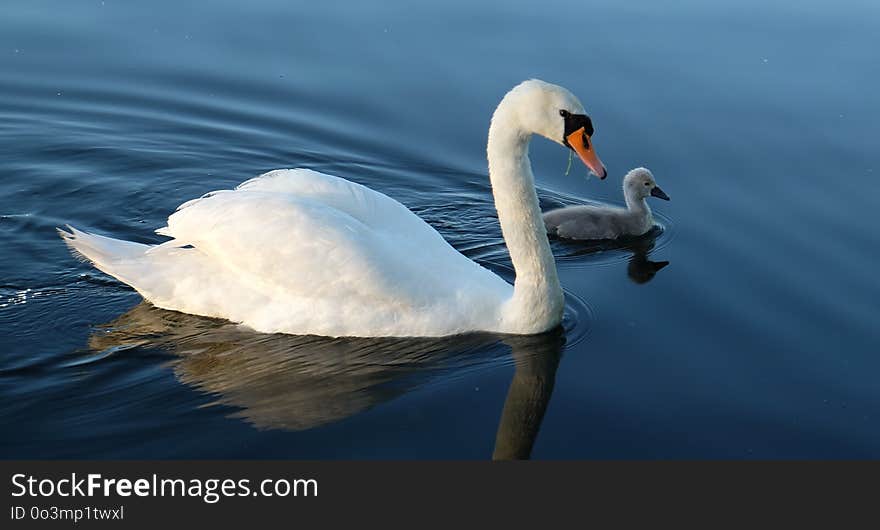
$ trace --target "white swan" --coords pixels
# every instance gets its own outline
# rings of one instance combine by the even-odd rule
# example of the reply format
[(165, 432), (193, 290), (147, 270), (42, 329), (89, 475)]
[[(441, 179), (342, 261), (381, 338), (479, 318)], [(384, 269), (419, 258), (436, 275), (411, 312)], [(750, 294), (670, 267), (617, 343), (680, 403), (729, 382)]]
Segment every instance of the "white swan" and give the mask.
[(639, 236), (648, 232), (653, 226), (654, 222), (651, 210), (646, 201), (647, 197), (651, 196), (669, 201), (669, 197), (656, 183), (651, 171), (644, 168), (636, 168), (627, 173), (623, 181), (623, 188), (627, 209), (610, 206), (579, 205), (560, 208), (546, 212), (543, 217), (548, 232), (564, 238), (584, 240), (613, 239), (625, 236)]
[(565, 88), (531, 79), (513, 88), (501, 101), (492, 117), (488, 141), (489, 173), (501, 228), (517, 275), (514, 286), (456, 251), (438, 232), (397, 201), (361, 185), (307, 169), (275, 170), (228, 190), (215, 192), (183, 204), (157, 232), (174, 239), (155, 246), (113, 239), (77, 230), (59, 231), (71, 249), (104, 272), (135, 288), (144, 298), (158, 307), (242, 323), (258, 331), (329, 336), (440, 336), (479, 331), (519, 334), (541, 333), (562, 322), (563, 296), (539, 207), (527, 150), (531, 136), (535, 133), (572, 148), (593, 172), (604, 178), (606, 172), (591, 146), (592, 125), (580, 102)]

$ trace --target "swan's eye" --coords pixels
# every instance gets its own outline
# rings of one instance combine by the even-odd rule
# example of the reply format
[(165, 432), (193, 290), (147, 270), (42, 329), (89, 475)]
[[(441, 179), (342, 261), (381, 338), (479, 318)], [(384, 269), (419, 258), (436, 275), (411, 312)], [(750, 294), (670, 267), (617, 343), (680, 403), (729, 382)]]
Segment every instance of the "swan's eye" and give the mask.
[(645, 182), (644, 185), (646, 186), (650, 186), (650, 182)]
[(559, 115), (564, 118), (567, 118), (570, 114), (567, 110), (561, 109), (559, 111)]

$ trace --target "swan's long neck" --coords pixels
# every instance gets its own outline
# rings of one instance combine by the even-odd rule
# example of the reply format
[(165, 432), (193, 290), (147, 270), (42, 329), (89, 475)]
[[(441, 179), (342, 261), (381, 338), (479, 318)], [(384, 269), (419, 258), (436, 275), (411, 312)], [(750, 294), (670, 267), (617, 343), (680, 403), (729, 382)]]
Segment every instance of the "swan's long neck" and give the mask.
[(561, 323), (564, 299), (540, 209), (528, 152), (531, 134), (522, 130), (516, 121), (513, 110), (502, 101), (492, 118), (487, 145), (490, 179), (501, 229), (516, 273), (513, 297), (505, 308), (502, 317), (506, 328), (515, 333), (537, 333), (551, 329)]

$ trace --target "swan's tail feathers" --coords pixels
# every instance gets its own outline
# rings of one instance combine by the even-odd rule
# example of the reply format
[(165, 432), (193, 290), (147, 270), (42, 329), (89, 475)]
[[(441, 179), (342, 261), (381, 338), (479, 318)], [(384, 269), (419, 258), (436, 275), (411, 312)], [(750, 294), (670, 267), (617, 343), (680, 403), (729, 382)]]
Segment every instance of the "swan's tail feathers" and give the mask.
[(69, 225), (65, 225), (67, 229), (57, 228), (58, 233), (70, 249), (74, 256), (93, 265), (100, 270), (125, 282), (126, 280), (120, 277), (119, 265), (142, 256), (151, 247), (148, 245), (120, 240), (81, 231)]

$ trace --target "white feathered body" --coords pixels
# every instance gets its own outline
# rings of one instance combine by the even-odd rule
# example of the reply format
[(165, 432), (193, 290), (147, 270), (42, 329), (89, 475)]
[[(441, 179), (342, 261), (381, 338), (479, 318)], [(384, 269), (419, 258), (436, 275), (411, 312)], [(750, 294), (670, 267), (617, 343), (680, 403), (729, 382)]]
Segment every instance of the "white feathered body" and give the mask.
[(230, 190), (214, 192), (182, 205), (157, 232), (173, 239), (155, 246), (117, 240), (72, 229), (65, 237), (68, 244), (102, 271), (132, 286), (147, 300), (161, 308), (240, 322), (258, 331), (333, 336), (439, 336), (475, 331), (507, 331), (502, 311), (514, 288), (500, 277), (459, 253), (433, 228), (401, 204), (383, 194), (344, 179), (305, 169), (272, 171)]

